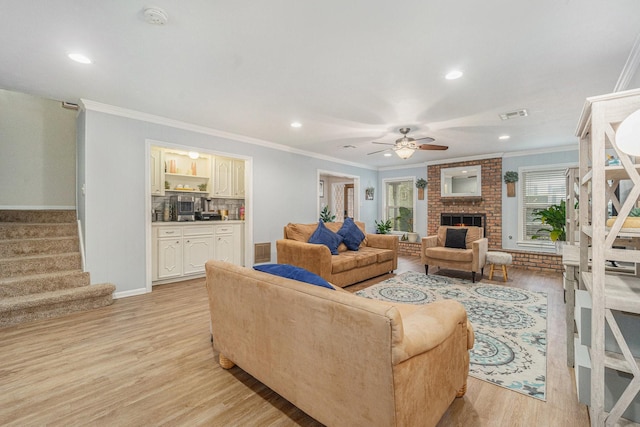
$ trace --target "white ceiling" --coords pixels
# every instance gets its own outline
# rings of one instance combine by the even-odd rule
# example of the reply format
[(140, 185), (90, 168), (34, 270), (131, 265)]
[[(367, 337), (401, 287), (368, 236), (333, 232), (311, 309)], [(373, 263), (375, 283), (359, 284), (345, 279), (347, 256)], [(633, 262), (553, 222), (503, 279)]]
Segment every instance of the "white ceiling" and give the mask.
[[(640, 86), (637, 65), (624, 69), (640, 30), (640, 0), (539, 0), (535, 1), (333, 0), (315, 1), (293, 0), (250, 1), (244, 0), (158, 0), (152, 3), (168, 12), (169, 20), (165, 26), (153, 26), (143, 21), (142, 12), (148, 2), (133, 0), (0, 0), (0, 88), (76, 103), (83, 98), (255, 138), (374, 167), (394, 166), (492, 153), (539, 149), (576, 144), (574, 132), (585, 97), (612, 92), (621, 75), (630, 77), (629, 89)], [(371, 141), (393, 142), (405, 126), (412, 127), (411, 137), (434, 136), (435, 144), (450, 145), (448, 151), (419, 151), (410, 160), (366, 154), (381, 148)], [(530, 116), (502, 122), (498, 114), (526, 107)], [(75, 50), (93, 58), (91, 66), (74, 63), (65, 56)], [(462, 79), (447, 81), (443, 76), (456, 67), (464, 72)], [(512, 135), (506, 143), (497, 139), (502, 133)], [(296, 130), (288, 125), (299, 120), (304, 126)]]

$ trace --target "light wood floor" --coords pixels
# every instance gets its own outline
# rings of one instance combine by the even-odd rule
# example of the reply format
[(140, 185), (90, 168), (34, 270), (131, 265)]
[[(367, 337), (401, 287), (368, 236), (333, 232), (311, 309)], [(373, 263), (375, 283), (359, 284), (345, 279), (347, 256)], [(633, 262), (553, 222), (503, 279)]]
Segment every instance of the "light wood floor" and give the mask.
[[(64, 426), (88, 425), (101, 426), (207, 425), (212, 426), (319, 426), (321, 425), (237, 367), (227, 371), (220, 368), (210, 342), (207, 298), (203, 279), (154, 287), (153, 293), (118, 300), (111, 306), (62, 318), (0, 329), (0, 425), (31, 426), (37, 425)], [(540, 274), (509, 268), (509, 285), (548, 293), (548, 334), (547, 401), (543, 402), (470, 377), (466, 396), (454, 401), (438, 426), (589, 426), (586, 407), (577, 402), (572, 369), (566, 367), (563, 294), (560, 275)], [(397, 272), (425, 270), (417, 258), (401, 258)], [(346, 289), (354, 291), (384, 280), (389, 274)], [(437, 274), (469, 278), (467, 273), (443, 270)], [(496, 280), (483, 282), (503, 284), (499, 275)]]

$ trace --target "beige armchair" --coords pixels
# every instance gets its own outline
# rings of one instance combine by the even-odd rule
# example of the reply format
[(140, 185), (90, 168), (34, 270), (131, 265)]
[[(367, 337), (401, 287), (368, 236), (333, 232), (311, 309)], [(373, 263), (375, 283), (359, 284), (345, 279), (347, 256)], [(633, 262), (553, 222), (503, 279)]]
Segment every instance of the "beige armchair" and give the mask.
[(422, 238), (421, 257), (422, 261), (425, 266), (425, 273), (428, 274), (429, 265), (441, 268), (448, 268), (472, 272), (472, 282), (475, 282), (476, 272), (480, 272), (480, 277), (482, 277), (488, 250), (488, 239), (484, 237), (484, 231), (482, 227), (469, 226), (463, 228), (467, 229), (465, 245), (466, 249), (458, 248), (445, 247), (445, 243), (447, 239), (447, 229), (461, 230), (463, 227), (456, 227), (440, 226), (437, 235)]

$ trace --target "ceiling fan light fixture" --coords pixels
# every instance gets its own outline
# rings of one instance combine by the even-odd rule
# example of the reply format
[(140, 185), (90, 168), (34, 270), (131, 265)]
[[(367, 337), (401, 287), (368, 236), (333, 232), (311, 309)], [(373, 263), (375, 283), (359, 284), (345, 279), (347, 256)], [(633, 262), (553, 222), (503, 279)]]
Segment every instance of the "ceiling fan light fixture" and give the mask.
[(408, 159), (409, 158), (414, 154), (415, 150), (415, 149), (412, 148), (407, 146), (399, 146), (401, 147), (394, 148), (394, 150), (399, 157), (404, 160)]

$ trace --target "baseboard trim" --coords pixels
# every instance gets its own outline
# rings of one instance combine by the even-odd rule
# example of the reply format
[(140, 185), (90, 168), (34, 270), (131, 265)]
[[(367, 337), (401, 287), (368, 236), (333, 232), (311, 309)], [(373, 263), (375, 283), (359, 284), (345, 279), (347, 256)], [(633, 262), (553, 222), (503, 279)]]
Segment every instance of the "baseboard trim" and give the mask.
[(140, 288), (136, 289), (127, 291), (116, 292), (113, 294), (113, 298), (116, 299), (124, 298), (134, 296), (145, 294), (149, 292), (146, 288)]

